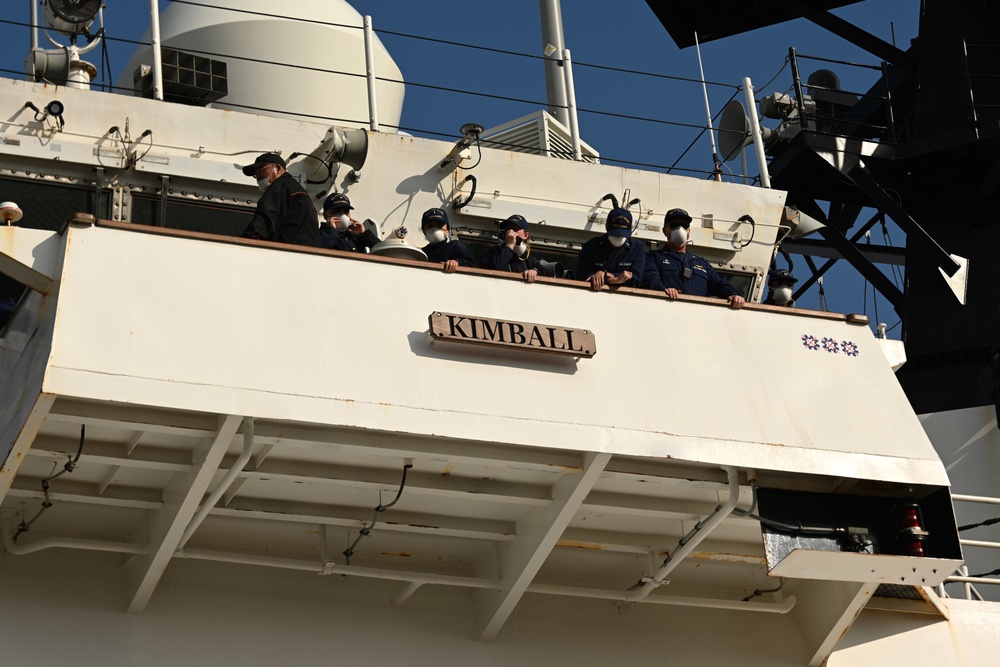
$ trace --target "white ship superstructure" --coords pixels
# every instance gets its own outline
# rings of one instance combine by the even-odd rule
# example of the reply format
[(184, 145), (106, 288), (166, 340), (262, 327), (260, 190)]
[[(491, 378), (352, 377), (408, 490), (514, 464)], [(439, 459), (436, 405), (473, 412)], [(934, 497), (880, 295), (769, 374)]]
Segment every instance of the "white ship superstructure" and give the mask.
[[(603, 228), (607, 191), (642, 197), (635, 237), (658, 242), (664, 211), (678, 205), (692, 212), (697, 251), (732, 278), (753, 303), (761, 301), (775, 245), (793, 229), (783, 191), (476, 146), (475, 135), (449, 142), (288, 117), (179, 104), (35, 82), (3, 80), (1, 194), (24, 210), (22, 222), (0, 228), (0, 272), (27, 287), (0, 340), (0, 493), (5, 553), (0, 560), (3, 657), (10, 664), (136, 665), (309, 663), (484, 665), (631, 662), (638, 664), (877, 665), (904, 659), (918, 664), (984, 665), (1000, 654), (998, 604), (947, 597), (963, 558), (948, 479), (961, 454), (942, 462), (935, 425), (916, 416), (894, 375), (896, 345), (872, 335), (867, 317), (749, 304), (738, 312), (719, 300), (626, 288), (595, 293), (584, 282), (460, 268), (454, 275), (421, 260), (338, 252), (237, 238), (259, 193), (235, 166), (277, 149), (314, 197), (344, 191), (386, 240), (406, 226), (402, 245), (421, 246), (420, 213), (447, 206), (455, 234), (472, 244), (494, 243), (495, 222), (517, 212), (532, 221), (535, 251), (556, 262)], [(24, 109), (25, 100), (43, 111), (59, 100), (66, 121)], [(177, 4), (172, 26), (186, 24)]]

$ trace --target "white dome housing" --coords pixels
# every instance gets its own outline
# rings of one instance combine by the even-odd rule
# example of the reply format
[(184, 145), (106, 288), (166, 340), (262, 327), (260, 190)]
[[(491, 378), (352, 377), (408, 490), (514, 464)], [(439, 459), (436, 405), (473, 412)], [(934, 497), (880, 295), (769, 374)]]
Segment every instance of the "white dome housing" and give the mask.
[[(369, 121), (362, 16), (344, 0), (286, 0), (279, 5), (283, 16), (274, 16), (275, 3), (264, 0), (215, 0), (216, 9), (172, 2), (160, 15), (161, 42), (164, 47), (227, 63), (228, 93), (211, 106), (264, 115), (292, 117), (350, 127), (367, 126)], [(404, 95), (404, 84), (379, 81), (376, 86), (379, 125), (398, 127)], [(402, 74), (376, 35), (373, 41), (376, 76), (402, 82)], [(140, 47), (119, 79), (119, 87), (132, 88), (134, 71), (141, 65), (153, 65), (151, 48)]]

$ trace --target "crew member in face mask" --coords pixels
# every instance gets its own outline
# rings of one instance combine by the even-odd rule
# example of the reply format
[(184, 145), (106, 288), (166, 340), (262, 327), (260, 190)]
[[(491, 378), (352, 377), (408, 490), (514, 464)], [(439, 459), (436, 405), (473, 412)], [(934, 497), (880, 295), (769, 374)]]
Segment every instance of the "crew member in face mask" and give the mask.
[(475, 260), (469, 248), (459, 240), (449, 240), (449, 223), (447, 213), (441, 208), (432, 208), (423, 213), (421, 224), (421, 228), (428, 242), (422, 249), (430, 262), (441, 262), (445, 273), (454, 273), (459, 266), (472, 267), (477, 266)]
[(512, 215), (500, 224), (500, 235), (498, 245), (487, 249), (480, 255), (479, 266), (482, 268), (520, 273), (526, 282), (533, 283), (538, 275), (551, 277), (552, 273), (542, 266), (539, 260), (531, 255), (531, 251), (529, 243), (530, 234), (528, 230), (528, 223), (522, 215)]
[(263, 153), (253, 163), (242, 167), (243, 175), (255, 177), (262, 193), (253, 217), (242, 237), (319, 247), (319, 230), (316, 210), (308, 193), (285, 169), (286, 165), (283, 159), (276, 153)]
[(362, 223), (351, 217), (350, 212), (353, 208), (347, 196), (340, 193), (335, 193), (328, 196), (323, 207), (323, 215), (324, 221), (320, 226), (320, 243), (324, 248), (354, 252), (366, 253), (380, 241), (372, 231), (366, 229)]
[(593, 290), (598, 291), (605, 285), (638, 287), (642, 277), (646, 254), (645, 246), (640, 241), (631, 239), (633, 221), (630, 211), (622, 208), (615, 208), (608, 215), (605, 234), (586, 241), (578, 255), (578, 269), (581, 279), (589, 281)]
[(669, 299), (676, 299), (681, 294), (726, 298), (733, 309), (743, 308), (745, 301), (736, 289), (705, 260), (687, 251), (692, 219), (684, 209), (671, 209), (665, 214), (664, 233), (668, 238), (666, 247), (647, 253), (642, 284), (644, 288), (664, 291)]
[(769, 293), (763, 304), (783, 306), (791, 308), (795, 306), (792, 296), (794, 289), (794, 285), (797, 280), (787, 269), (778, 269), (770, 273), (768, 281)]

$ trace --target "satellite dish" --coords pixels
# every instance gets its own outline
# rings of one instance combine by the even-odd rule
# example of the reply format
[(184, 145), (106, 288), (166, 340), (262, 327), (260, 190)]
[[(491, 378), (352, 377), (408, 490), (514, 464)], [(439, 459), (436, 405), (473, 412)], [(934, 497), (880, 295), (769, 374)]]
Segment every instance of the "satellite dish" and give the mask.
[(719, 131), (719, 143), (720, 157), (723, 162), (727, 162), (737, 156), (744, 146), (752, 143), (750, 121), (741, 102), (737, 100), (732, 100), (725, 107), (721, 117)]

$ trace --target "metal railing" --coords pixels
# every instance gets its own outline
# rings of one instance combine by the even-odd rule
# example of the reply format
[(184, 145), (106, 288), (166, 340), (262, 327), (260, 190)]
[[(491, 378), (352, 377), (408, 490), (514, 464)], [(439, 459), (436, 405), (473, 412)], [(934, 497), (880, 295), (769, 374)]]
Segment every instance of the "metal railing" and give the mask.
[[(976, 600), (983, 601), (984, 597), (974, 588), (973, 584), (984, 585), (1000, 585), (1000, 578), (991, 578), (983, 576), (970, 576), (968, 567), (964, 565), (937, 587), (938, 594), (942, 597), (950, 597), (945, 590), (945, 583), (959, 583), (963, 584), (964, 598), (968, 600)], [(960, 502), (1000, 506), (1000, 498), (957, 494), (953, 494), (952, 498), (953, 502)], [(965, 547), (1000, 549), (1000, 542), (966, 539), (960, 539), (960, 544)]]

